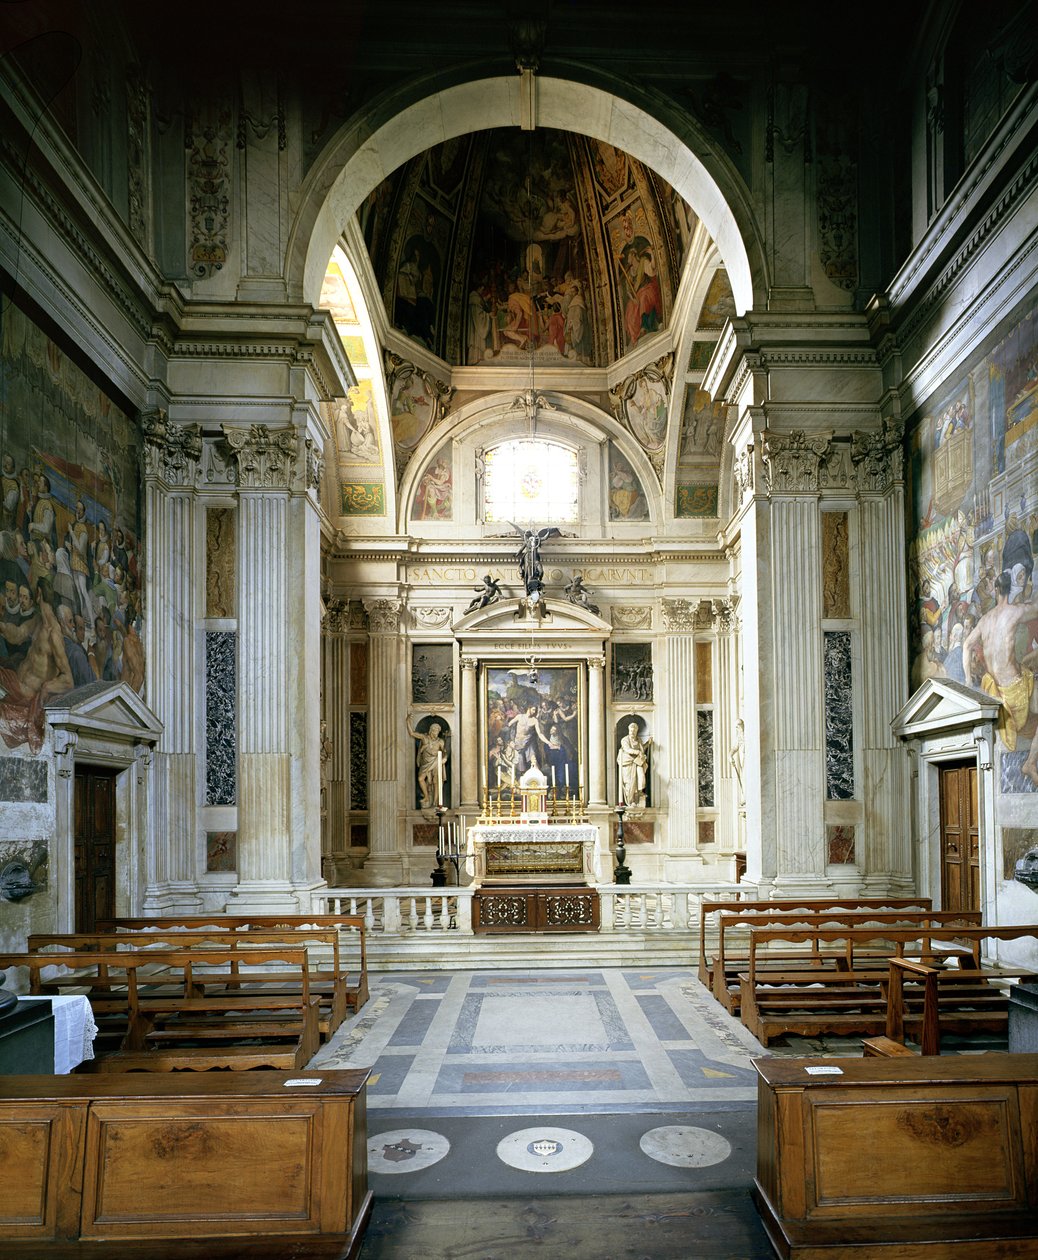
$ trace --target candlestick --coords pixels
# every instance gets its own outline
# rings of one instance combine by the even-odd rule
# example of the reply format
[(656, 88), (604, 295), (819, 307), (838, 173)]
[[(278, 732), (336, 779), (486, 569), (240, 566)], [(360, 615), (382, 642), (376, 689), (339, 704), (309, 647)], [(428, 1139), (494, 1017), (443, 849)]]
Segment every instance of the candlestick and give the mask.
[(556, 785), (556, 766), (553, 764), (551, 767), (551, 778), (552, 788), (555, 789)]
[(569, 764), (567, 760), (564, 768), (565, 778), (565, 785), (568, 789), (570, 785), (569, 782)]
[(499, 764), (497, 767), (497, 786), (500, 791), (502, 783), (502, 779), (501, 768)]

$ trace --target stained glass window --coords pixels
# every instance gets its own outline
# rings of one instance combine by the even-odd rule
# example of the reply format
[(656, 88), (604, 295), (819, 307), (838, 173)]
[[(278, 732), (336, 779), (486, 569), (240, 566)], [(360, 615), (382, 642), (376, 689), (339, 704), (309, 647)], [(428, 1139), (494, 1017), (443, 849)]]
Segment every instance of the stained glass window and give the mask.
[(525, 438), (502, 443), (484, 453), (483, 518), (488, 523), (510, 522), (521, 523), (575, 523), (578, 518), (578, 491), (579, 483), (577, 453), (573, 448), (558, 443)]

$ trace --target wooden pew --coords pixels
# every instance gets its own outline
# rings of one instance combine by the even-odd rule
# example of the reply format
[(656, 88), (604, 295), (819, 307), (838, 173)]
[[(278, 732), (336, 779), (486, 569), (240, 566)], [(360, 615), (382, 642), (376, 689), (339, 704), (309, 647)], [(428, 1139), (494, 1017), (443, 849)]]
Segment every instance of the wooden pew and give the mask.
[(0, 1171), (5, 1189), (0, 1197), (0, 1253), (8, 1260), (155, 1260), (222, 1260), (357, 1257), (373, 1201), (367, 1180), (366, 1070), (320, 1070), (303, 1077), (284, 1071), (0, 1077)]
[(764, 1057), (753, 1061), (758, 1075), (757, 1173), (752, 1194), (776, 1254), (789, 1260), (1033, 1260), (1038, 1254), (1038, 1216), (1035, 1211), (1038, 1166), (1038, 1054), (881, 1059)]
[(937, 968), (905, 958), (889, 959), (889, 972), (886, 996), (887, 1005), (885, 1035), (864, 1044), (865, 1053), (879, 1057), (911, 1052), (904, 1045), (906, 1015), (912, 1004), (911, 987), (922, 987), (922, 1024), (919, 1038), (921, 1055), (940, 1055), (942, 1006), (940, 987), (950, 988), (953, 999), (961, 996), (962, 986), (970, 984), (992, 985), (996, 980), (1008, 981), (1034, 977), (1036, 973), (1031, 969), (1020, 967), (985, 967), (980, 972), (955, 968)]
[[(301, 1068), (314, 1056), (319, 1044), (319, 999), (310, 995), (307, 950), (290, 946), (255, 946), (246, 965), (230, 947), (190, 950), (78, 951), (64, 964), (54, 952), (0, 956), (0, 968), (28, 967), (31, 993), (74, 991), (85, 992), (101, 1014), (124, 1014), (126, 1030), (119, 1049), (94, 1061), (94, 1069), (105, 1072), (135, 1070)], [(227, 983), (234, 960), (243, 966), (250, 992), (243, 994)], [(286, 974), (292, 978), (291, 992), (284, 992)], [(62, 970), (59, 975), (43, 975), (47, 969)]]
[[(830, 1034), (873, 1036), (886, 1033), (889, 963), (872, 952), (856, 956), (856, 951), (886, 948), (893, 957), (919, 953), (924, 960), (953, 960), (965, 964), (961, 973), (949, 968), (949, 983), (940, 1001), (942, 1025), (950, 1032), (1000, 1031), (1006, 1024), (1005, 998), (985, 978), (972, 978), (981, 971), (981, 948), (986, 939), (1007, 940), (1034, 937), (1038, 930), (1033, 924), (1008, 927), (962, 926), (934, 930), (896, 927), (801, 928), (765, 927), (751, 929), (748, 971), (741, 978), (741, 1018), (764, 1046), (774, 1037), (793, 1032), (807, 1037)], [(843, 942), (847, 965), (841, 973), (827, 973), (817, 969), (798, 969), (757, 971), (757, 954), (780, 941), (813, 947)], [(923, 1016), (922, 1009), (905, 1014), (906, 1025), (921, 1033)], [(950, 983), (958, 973), (958, 984)]]
[(698, 975), (700, 980), (708, 990), (713, 991), (713, 969), (715, 958), (707, 952), (707, 916), (717, 914), (734, 915), (749, 914), (829, 911), (842, 910), (850, 911), (871, 909), (880, 910), (910, 910), (927, 911), (932, 908), (931, 898), (887, 898), (844, 898), (797, 898), (762, 900), (723, 900), (702, 902), (700, 910)]
[[(853, 911), (816, 909), (810, 912), (753, 913), (733, 916), (721, 915), (718, 922), (718, 950), (712, 970), (714, 987), (713, 996), (732, 1014), (738, 1014), (740, 1002), (739, 975), (746, 970), (748, 959), (748, 936), (750, 929), (756, 927), (801, 925), (805, 927), (867, 926), (873, 924), (916, 926), (961, 924), (978, 926), (982, 920), (980, 911), (963, 911), (865, 910)], [(757, 971), (761, 972), (769, 967), (788, 968), (795, 960), (805, 965), (840, 967), (845, 964), (842, 952), (826, 953), (813, 944), (808, 950), (796, 953), (788, 950), (773, 960), (757, 957)], [(731, 938), (736, 932), (742, 949), (732, 946)]]
[(357, 940), (359, 947), (358, 967), (347, 971), (347, 999), (351, 1011), (357, 1012), (369, 998), (364, 917), (333, 914), (273, 915), (231, 915), (215, 913), (208, 915), (159, 917), (127, 917), (97, 922), (96, 929), (103, 932), (181, 929), (194, 930), (207, 928), (240, 931), (253, 929), (267, 931), (314, 928), (338, 930), (344, 960), (352, 941)]
[[(131, 950), (228, 948), (232, 951), (231, 975), (226, 984), (240, 992), (247, 992), (247, 978), (240, 973), (240, 964), (235, 955), (247, 958), (250, 949), (279, 944), (307, 948), (309, 963), (309, 987), (311, 995), (320, 998), (320, 1033), (327, 1040), (346, 1018), (349, 1008), (348, 973), (340, 964), (340, 937), (336, 929), (293, 928), (278, 931), (196, 930), (166, 930), (79, 934), (32, 934), (26, 945), (30, 953), (53, 951), (58, 958), (62, 952)], [(330, 960), (327, 967), (322, 967), (319, 955), (327, 955)], [(286, 975), (284, 992), (288, 992), (292, 982)], [(273, 989), (267, 985), (263, 991), (273, 997)]]

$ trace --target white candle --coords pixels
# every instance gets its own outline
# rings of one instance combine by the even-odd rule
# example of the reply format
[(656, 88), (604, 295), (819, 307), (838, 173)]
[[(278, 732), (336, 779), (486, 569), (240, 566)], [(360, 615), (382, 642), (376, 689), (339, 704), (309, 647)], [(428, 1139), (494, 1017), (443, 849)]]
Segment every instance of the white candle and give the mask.
[(443, 756), (442, 750), (437, 752), (437, 803), (441, 808), (443, 804)]
[(565, 785), (568, 790), (569, 786), (569, 766), (567, 761), (564, 768), (565, 776)]
[(515, 771), (513, 766), (510, 773), (511, 775), (511, 786), (514, 791), (515, 784)]
[(552, 784), (553, 789), (556, 788), (556, 768), (554, 764), (551, 766)]
[(499, 764), (497, 767), (497, 786), (500, 791), (502, 781), (501, 768)]
[(444, 852), (444, 828), (442, 822), (439, 826), (438, 843), (438, 852)]

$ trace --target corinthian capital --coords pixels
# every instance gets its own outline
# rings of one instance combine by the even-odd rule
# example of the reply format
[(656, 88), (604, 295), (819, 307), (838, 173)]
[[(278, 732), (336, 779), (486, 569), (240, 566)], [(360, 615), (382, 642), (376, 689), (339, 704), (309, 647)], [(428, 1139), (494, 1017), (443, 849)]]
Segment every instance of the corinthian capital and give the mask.
[(264, 425), (253, 425), (247, 428), (236, 428), (225, 425), (223, 429), (225, 439), (237, 464), (238, 485), (247, 488), (289, 488), (298, 452), (299, 442), (294, 428), (272, 429)]
[(882, 492), (903, 479), (903, 447), (904, 425), (900, 419), (885, 418), (881, 433), (855, 433), (851, 449), (851, 459), (854, 466), (854, 483), (859, 491)]
[(362, 602), (368, 617), (369, 630), (371, 634), (396, 634), (399, 630), (400, 618), (403, 607), (403, 600), (389, 598), (382, 598)]
[(202, 448), (201, 428), (198, 424), (169, 424), (166, 411), (159, 409), (152, 409), (141, 413), (139, 423), (144, 438), (143, 451), (144, 477), (158, 478), (171, 485), (185, 486), (194, 484)]
[(811, 494), (829, 486), (837, 486), (846, 483), (845, 451), (834, 446), (831, 434), (807, 434), (801, 430), (795, 430), (788, 434), (778, 434), (769, 429), (764, 435), (762, 450), (767, 495)]

